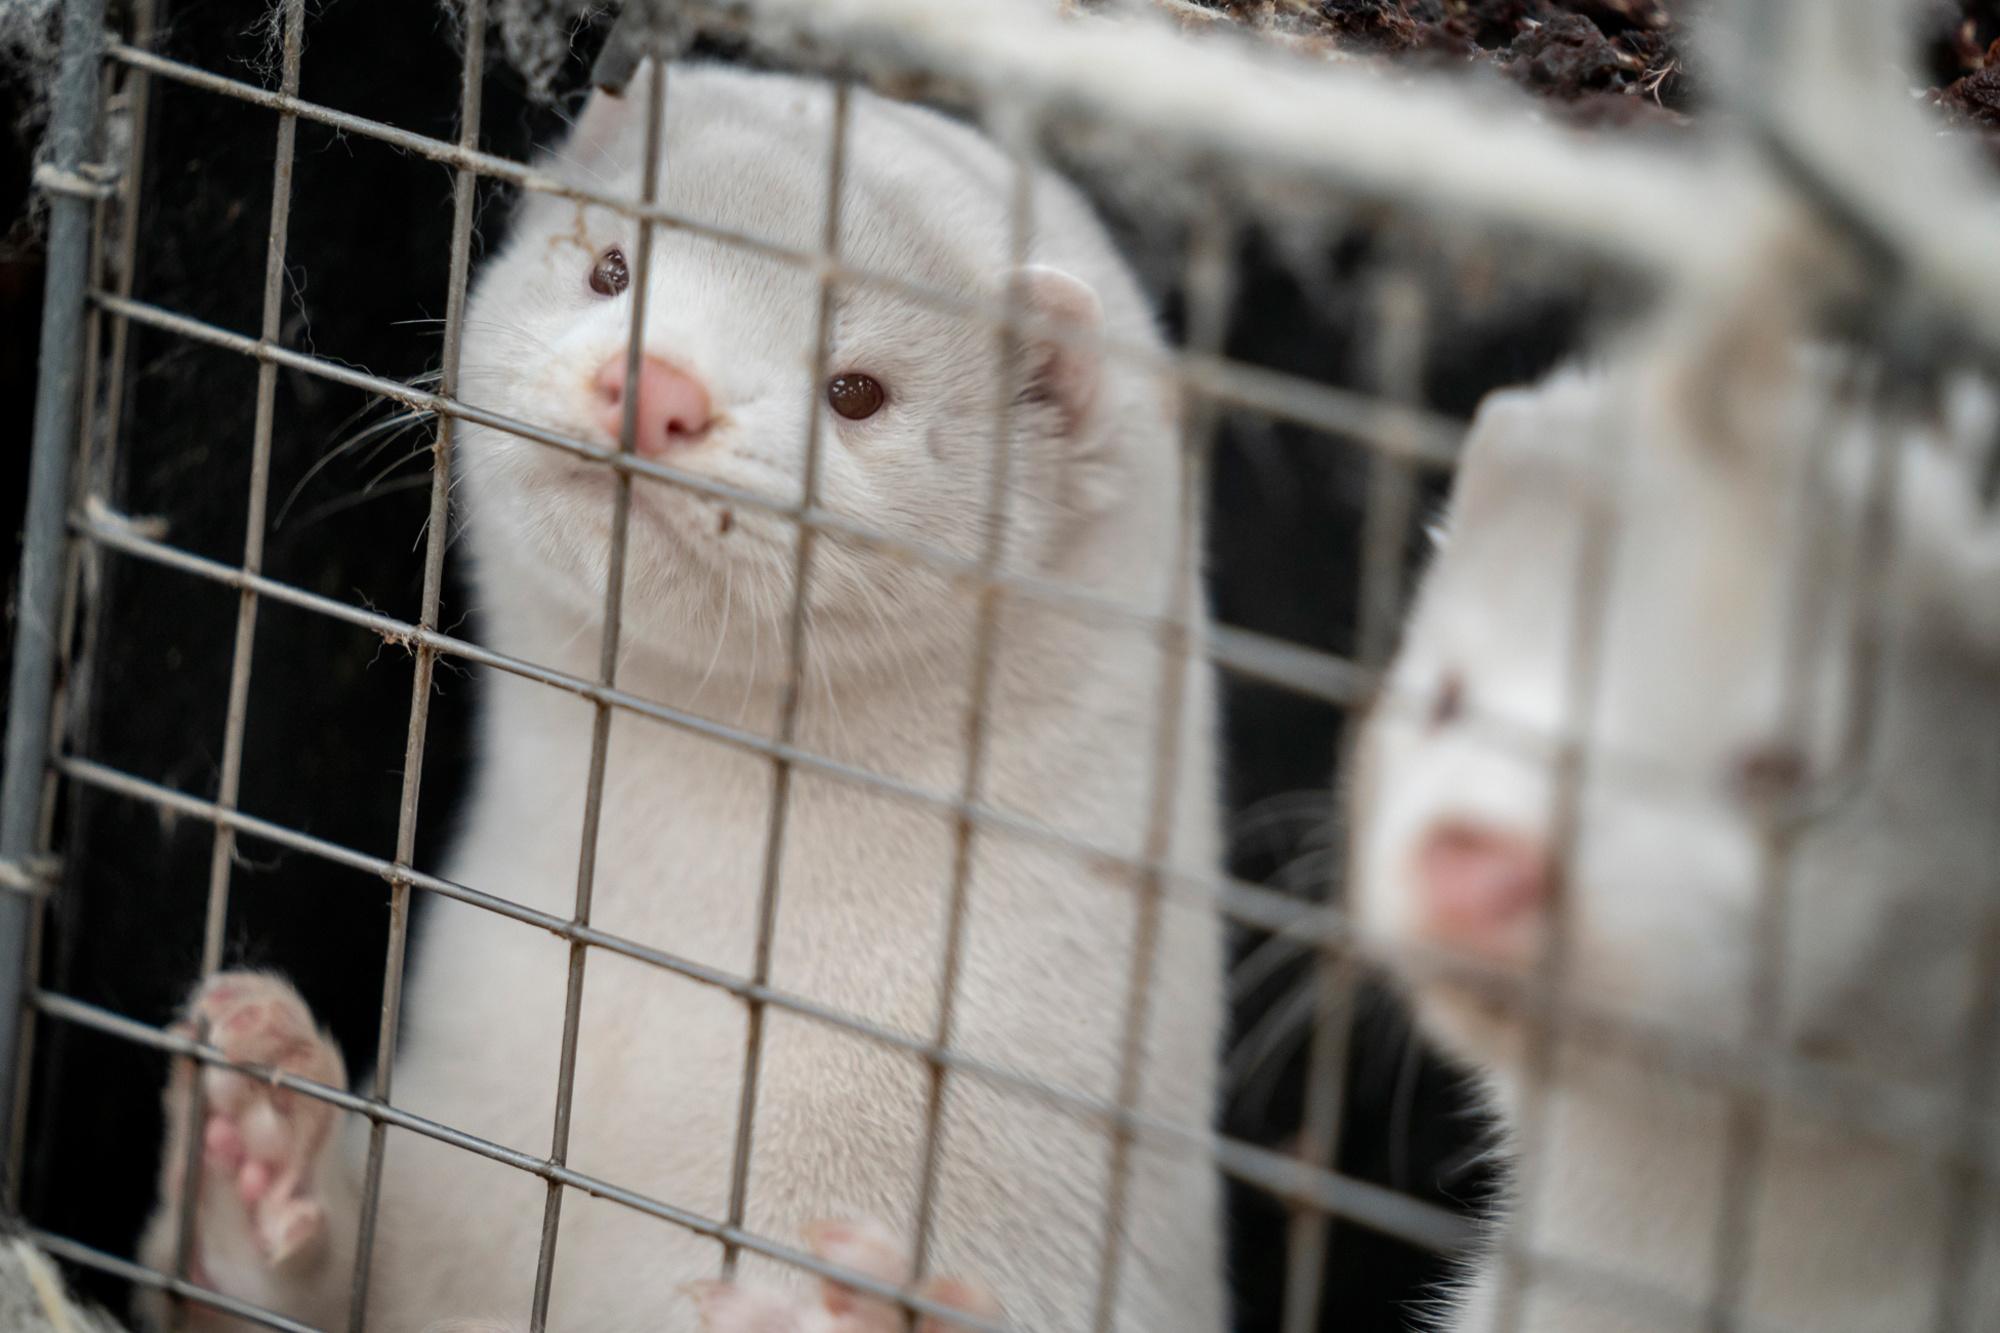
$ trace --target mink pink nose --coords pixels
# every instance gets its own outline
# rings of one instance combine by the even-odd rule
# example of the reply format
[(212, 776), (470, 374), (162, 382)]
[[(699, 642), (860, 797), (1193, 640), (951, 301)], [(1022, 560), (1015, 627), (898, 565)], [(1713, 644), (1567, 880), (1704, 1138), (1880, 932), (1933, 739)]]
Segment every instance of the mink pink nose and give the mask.
[(1420, 916), (1430, 934), (1442, 941), (1476, 949), (1501, 947), (1513, 940), (1522, 926), (1534, 919), (1552, 896), (1553, 875), (1548, 854), (1540, 839), (1465, 819), (1447, 819), (1430, 826), (1417, 847), (1414, 866)]
[[(642, 358), (638, 365), (633, 447), (642, 456), (659, 457), (700, 440), (712, 421), (709, 394), (700, 380), (666, 361), (650, 355)], [(628, 382), (626, 354), (621, 353), (604, 363), (594, 382), (598, 398), (598, 421), (611, 436), (618, 437), (623, 427)]]

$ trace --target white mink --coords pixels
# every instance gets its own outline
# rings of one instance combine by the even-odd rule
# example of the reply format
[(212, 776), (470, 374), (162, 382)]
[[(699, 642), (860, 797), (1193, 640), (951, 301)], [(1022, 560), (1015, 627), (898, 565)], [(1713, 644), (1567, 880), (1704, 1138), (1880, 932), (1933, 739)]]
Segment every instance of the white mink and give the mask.
[[(1005, 566), (1149, 614), (1169, 604), (1180, 514), (1177, 400), (1141, 362), (1040, 332), (1018, 347), (1008, 425)], [(1093, 1099), (1115, 1098), (1142, 891), (1117, 864), (985, 824), (974, 834), (951, 1045), (966, 1056)], [(784, 505), (801, 493), (819, 287), (812, 267), (663, 226), (654, 230), (637, 452)], [(955, 838), (951, 812), (801, 765), (791, 772), (770, 984), (922, 1043), (935, 1032)], [(885, 398), (873, 416), (819, 413), (819, 505), (841, 518), (972, 561), (983, 551), (1002, 344), (992, 325), (908, 296), (838, 285), (826, 372), (873, 376)], [(980, 804), (1136, 858), (1150, 811), (1164, 663), (1154, 628), (1012, 593), (999, 599)], [(611, 714), (591, 925), (706, 968), (751, 974), (774, 770), (769, 758), (621, 709)], [(712, 1219), (728, 1212), (747, 1007), (727, 992), (599, 948), (587, 957), (568, 1160), (573, 1169)], [(832, 534), (813, 548), (800, 748), (948, 796), (963, 783), (977, 595), (968, 582)], [(781, 516), (639, 479), (633, 487), (617, 688), (761, 736), (775, 733), (784, 689), (795, 527)], [(1054, 1332), (1091, 1323), (1112, 1156), (1104, 1123), (963, 1070), (948, 1078), (930, 1272), (974, 1274), (1018, 1326)], [(416, 937), (393, 1087), (397, 1106), (540, 1158), (550, 1151), (568, 949), (549, 933), (440, 900)], [(929, 1072), (919, 1057), (773, 1006), (766, 1015), (745, 1225), (791, 1246), (820, 1218), (870, 1219), (898, 1246), (912, 1244)], [(465, 325), (463, 395), (478, 405), (605, 444), (616, 440), (631, 295), (617, 285), (638, 270), (636, 225), (610, 211), (539, 194), (523, 199), (506, 243), (478, 277)], [(209, 1281), (323, 1326), (344, 1326), (365, 1126), (319, 1127), (305, 1102), (214, 1074), (196, 1260)], [(596, 677), (614, 484), (608, 470), (530, 441), (462, 424), (454, 478), (485, 645), (584, 679)], [(1012, 158), (948, 118), (854, 92), (838, 232), (842, 259), (954, 298), (996, 302), (1009, 281)], [(369, 1326), (403, 1330), (463, 1318), (526, 1322), (546, 1191), (535, 1177), (403, 1130), (390, 1131)], [(833, 95), (823, 84), (715, 67), (669, 66), (660, 198), (671, 212), (812, 254), (822, 242)], [(558, 918), (572, 914), (594, 710), (575, 695), (496, 670), (483, 676), (475, 782), (444, 875)], [(550, 1326), (599, 1332), (694, 1328), (683, 1284), (718, 1274), (722, 1247), (676, 1226), (571, 1189), (563, 1200)], [(1224, 1326), (1219, 1191), (1209, 1163), (1142, 1144), (1134, 1152), (1114, 1328), (1217, 1333)], [(1210, 911), (1163, 904), (1139, 1109), (1194, 1129), (1210, 1123), (1220, 1022), (1220, 938)], [(1074, 189), (1038, 170), (1023, 292), (1030, 313), (1142, 349), (1160, 344), (1138, 286)], [(195, 1002), (233, 1053), (341, 1080), (301, 1003), (277, 979), (233, 973)], [(1216, 863), (1212, 679), (1198, 657), (1186, 668), (1170, 860), (1199, 875)], [(598, 95), (547, 169), (593, 192), (640, 194), (644, 98)], [(760, 1289), (811, 1290), (803, 1273), (747, 1253), (741, 1272)], [(172, 1255), (163, 1212), (144, 1250), (157, 1263)]]
[[(1801, 1062), (1836, 1086), (1873, 1090), (1913, 1118), (1905, 1126), (1805, 1099), (1776, 1092), (1741, 1243), (1745, 1327), (1860, 1333), (1936, 1327), (1950, 1231), (1964, 1246), (1963, 1329), (2000, 1327), (2000, 1227), (1989, 1188), (1954, 1222), (1961, 1099), (1975, 1063), (2000, 1053), (1972, 1049), (1976, 966), (2000, 879), (2000, 625), (1979, 574), (2000, 556), (2000, 519), (1976, 503), (1976, 477), (2000, 415), (1991, 386), (1963, 376), (1944, 385), (1941, 409), (1894, 410), (1842, 384), (1863, 361), (1799, 346), (1755, 283), (1739, 308), (1622, 352), (1604, 368), (1494, 395), (1477, 415), (1438, 550), (1357, 761), (1353, 884), (1363, 937), (1402, 973), (1427, 1031), (1478, 1072), (1515, 1148), (1530, 1074), (1526, 1000), (1503, 985), (1532, 971), (1559, 896), (1567, 927), (1564, 997), (1578, 1008), (1554, 1045), (1536, 1154), (1522, 1162), (1501, 1235), (1559, 1263), (1529, 1289), (1518, 1327), (1543, 1333), (1657, 1333), (1701, 1329), (1717, 1289), (1731, 1100), (1703, 1062), (1676, 1071), (1619, 1021), (1723, 1052), (1753, 1039), (1760, 891), (1775, 860), (1761, 810), (1806, 810), (1789, 861), (1771, 1036), (1778, 1058), (1752, 1050), (1749, 1068), (1769, 1076)], [(1558, 740), (1576, 723), (1586, 744), (1569, 855), (1557, 872)], [(1498, 1252), (1476, 1262), (1442, 1326), (1489, 1329), (1501, 1280)], [(1879, 550), (1866, 535), (1871, 496), (1889, 495), (1890, 540)], [(1577, 656), (1579, 608), (1600, 603), (1594, 654)], [(1872, 634), (1880, 662), (1872, 687), (1855, 636)], [(1878, 490), (1877, 449), (1893, 449), (1894, 487)], [(1979, 1140), (1970, 1158), (1990, 1173), (1994, 1143)], [(1522, 1210), (1528, 1234), (1507, 1237), (1509, 1210)], [(1596, 586), (1578, 572), (1595, 548)]]

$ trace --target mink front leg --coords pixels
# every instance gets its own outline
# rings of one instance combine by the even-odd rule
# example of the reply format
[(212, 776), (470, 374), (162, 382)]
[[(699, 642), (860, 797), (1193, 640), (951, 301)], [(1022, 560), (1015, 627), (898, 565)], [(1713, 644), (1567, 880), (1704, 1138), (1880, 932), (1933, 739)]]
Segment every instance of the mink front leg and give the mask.
[[(192, 1135), (200, 1135), (188, 1276), (203, 1287), (325, 1328), (344, 1325), (358, 1218), (358, 1181), (338, 1144), (336, 1107), (237, 1070), (177, 1057), (164, 1095), (168, 1129), (160, 1164), (158, 1206), (143, 1236), (139, 1257), (150, 1267), (170, 1272), (177, 1255), (181, 1189)], [(292, 985), (274, 974), (243, 971), (218, 974), (197, 990), (175, 1031), (205, 1038), (231, 1059), (345, 1089), (348, 1083), (342, 1057)], [(177, 1313), (155, 1292), (141, 1301), (140, 1316), (150, 1329), (216, 1330), (240, 1327), (240, 1322), (191, 1301)], [(189, 1125), (191, 1081), (202, 1079), (204, 1123)]]

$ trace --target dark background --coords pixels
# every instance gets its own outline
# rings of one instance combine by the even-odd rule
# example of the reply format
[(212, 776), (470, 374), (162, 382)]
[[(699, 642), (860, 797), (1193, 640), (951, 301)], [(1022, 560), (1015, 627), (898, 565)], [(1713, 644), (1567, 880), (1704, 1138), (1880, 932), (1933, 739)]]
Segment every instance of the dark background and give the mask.
[[(1435, 292), (1421, 394), (1432, 408), (1464, 417), (1488, 388), (1532, 376), (1573, 345), (1593, 315), (1629, 297), (1515, 237), (1446, 247), (1422, 222), (1366, 209), (1308, 238), (1253, 227), (1243, 237), (1231, 354), (1335, 384), (1372, 387), (1376, 280), (1413, 271)], [(444, 312), (451, 178), (444, 167), (301, 122), (290, 234), (286, 344), (406, 380), (434, 366)], [(410, 680), (408, 657), (360, 631), (265, 602), (259, 616), (240, 802), (248, 812), (382, 857), (392, 856)], [(1368, 470), (1358, 447), (1244, 417), (1226, 419), (1218, 445), (1211, 506), (1212, 592), (1219, 619), (1339, 654), (1354, 651), (1358, 537)], [(165, 1021), (197, 971), (212, 830), (73, 787), (60, 809), (69, 880), (51, 924), (44, 978), (55, 989), (149, 1022)], [(306, 477), (371, 404), (362, 395), (292, 371), (279, 373), (267, 570), (275, 578), (410, 620), (417, 616), (426, 494), (423, 456), (389, 467), (428, 438), (420, 428), (365, 464), (357, 451)], [(217, 782), (237, 599), (224, 588), (108, 555), (92, 710), (73, 750), (205, 798)], [(155, 82), (136, 295), (244, 333), (258, 328), (275, 118), (234, 100)], [(151, 1203), (163, 1063), (145, 1051), (47, 1020), (39, 1025), (25, 1200), (37, 1223), (126, 1254)], [(241, 556), (256, 367), (249, 359), (134, 328), (116, 497), (123, 512), (162, 519), (175, 545), (234, 564)], [(361, 1073), (373, 1059), (388, 897), (382, 881), (244, 839), (231, 877), (230, 961), (278, 967), (295, 979)], [(1336, 709), (1271, 688), (1225, 681), (1227, 782), (1237, 873), (1309, 896), (1338, 895), (1333, 791), (1342, 720)], [(1479, 1130), (1456, 1078), (1419, 1048), (1398, 1005), (1371, 983), (1359, 1000), (1339, 1158), (1343, 1170), (1463, 1209), (1489, 1189)], [(417, 0), (329, 0), (308, 22), (303, 96), (442, 139), (456, 135), (458, 47), (442, 7)], [(1241, 936), (1230, 1133), (1280, 1147), (1298, 1131), (1308, 1026), (1276, 1022), (1306, 980), (1303, 960)], [(26, 138), (1, 136), (0, 219), (18, 220), (0, 253), (0, 438), (10, 439), (5, 520), (17, 532), (41, 281), (37, 237), (25, 210)], [(1602, 52), (1577, 30), (1569, 47), (1515, 51), (1523, 25), (1446, 29), (1441, 6), (1328, 3), (1326, 31), (1358, 46), (1489, 65), (1532, 87), (1566, 76), (1558, 56)], [(1341, 1224), (1332, 1235), (1322, 1325), (1358, 1333), (1409, 1327), (1410, 1305), (1441, 1272), (1436, 1261), (1369, 1231)], [(261, 3), (190, 0), (175, 5), (162, 45), (169, 54), (242, 79), (271, 82)], [(435, 860), (463, 785), (476, 680), (445, 662), (431, 717), (418, 861)], [(1275, 1329), (1282, 1289), (1285, 1211), (1272, 1199), (1233, 1190), (1232, 1236), (1243, 1333)], [(498, 61), (486, 76), (483, 148), (516, 158), (559, 132), (558, 114)], [(1507, 0), (1520, 17), (1562, 7), (1588, 14), (1598, 41), (1673, 55), (1623, 4), (1552, 6)], [(1178, 318), (1171, 233), (1132, 224), (1126, 230), (1172, 324)], [(1585, 65), (1565, 92), (1576, 112), (1604, 119), (1605, 97), (1646, 101)], [(1969, 45), (1946, 25), (1933, 48), (1941, 82), (1964, 73)], [(556, 93), (579, 89), (601, 32), (582, 28)], [(500, 235), (504, 193), (481, 190), (481, 235)], [(446, 625), (465, 615), (464, 588), (453, 575), (445, 591)], [(1674, 128), (1678, 114), (1642, 108), (1634, 117)], [(23, 87), (0, 78), (9, 121)], [(123, 1302), (114, 1284), (88, 1277), (98, 1296)], [(1662, 99), (1685, 106), (1684, 77)]]

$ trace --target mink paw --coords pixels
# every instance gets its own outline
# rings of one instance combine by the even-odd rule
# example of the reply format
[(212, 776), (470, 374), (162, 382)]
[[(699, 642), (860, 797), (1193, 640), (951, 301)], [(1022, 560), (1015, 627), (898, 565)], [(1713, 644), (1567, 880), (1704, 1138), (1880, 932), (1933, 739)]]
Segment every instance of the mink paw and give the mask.
[[(199, 1187), (204, 1219), (233, 1202), (259, 1255), (274, 1268), (313, 1246), (325, 1232), (325, 1210), (313, 1191), (314, 1172), (330, 1137), (335, 1107), (231, 1068), (209, 1065), (196, 1072), (195, 1061), (177, 1061), (166, 1101), (171, 1130), (163, 1163), (163, 1197), (175, 1198), (188, 1146), (189, 1083), (199, 1076), (203, 1094)], [(340, 1052), (317, 1027), (304, 1001), (288, 982), (267, 973), (231, 972), (215, 975), (192, 997), (186, 1018), (173, 1029), (186, 1036), (202, 1036), (234, 1062), (265, 1067), (338, 1088), (347, 1084)]]
[[(685, 1288), (697, 1304), (704, 1333), (903, 1333), (904, 1314), (896, 1303), (865, 1294), (832, 1279), (824, 1279), (815, 1299), (801, 1299), (719, 1281), (694, 1283)], [(882, 1228), (872, 1223), (820, 1222), (807, 1228), (808, 1248), (823, 1261), (893, 1286), (909, 1281), (910, 1260)], [(998, 1304), (983, 1289), (954, 1277), (926, 1279), (915, 1291), (920, 1298), (990, 1324), (999, 1321)], [(946, 1318), (926, 1315), (917, 1322), (918, 1333), (945, 1333), (964, 1326)]]

